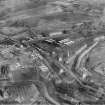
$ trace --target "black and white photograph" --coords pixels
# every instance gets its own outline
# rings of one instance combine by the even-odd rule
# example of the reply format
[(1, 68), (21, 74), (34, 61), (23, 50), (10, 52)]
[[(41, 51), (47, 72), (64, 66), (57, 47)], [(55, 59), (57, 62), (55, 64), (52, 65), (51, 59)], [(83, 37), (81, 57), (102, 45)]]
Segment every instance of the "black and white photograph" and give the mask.
[(105, 0), (0, 0), (0, 105), (105, 105)]

